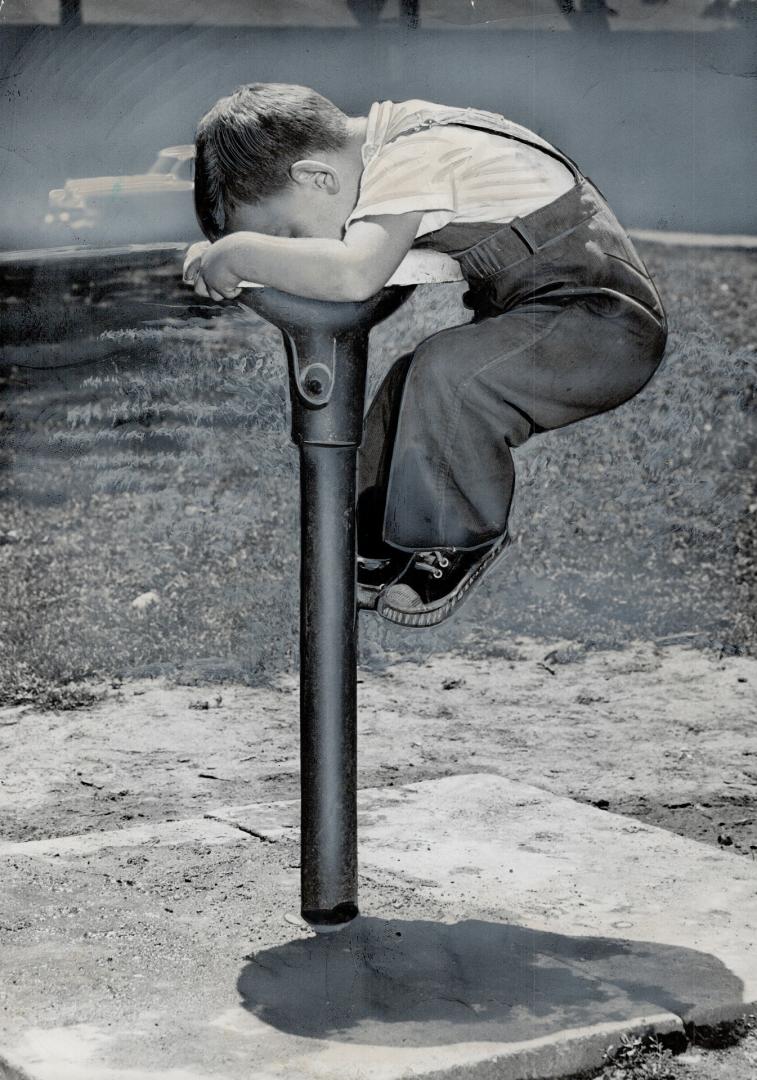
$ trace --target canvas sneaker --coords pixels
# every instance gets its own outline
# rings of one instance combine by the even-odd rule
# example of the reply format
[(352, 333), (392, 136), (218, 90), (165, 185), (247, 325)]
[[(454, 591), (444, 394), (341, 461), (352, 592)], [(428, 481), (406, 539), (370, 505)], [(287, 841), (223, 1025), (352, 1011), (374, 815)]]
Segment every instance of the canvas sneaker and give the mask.
[(405, 626), (422, 628), (439, 624), (455, 612), (474, 586), (505, 552), (511, 541), (507, 532), (490, 544), (471, 551), (444, 549), (414, 552), (406, 566), (392, 582), (378, 590), (375, 607), (376, 612), (387, 620)]

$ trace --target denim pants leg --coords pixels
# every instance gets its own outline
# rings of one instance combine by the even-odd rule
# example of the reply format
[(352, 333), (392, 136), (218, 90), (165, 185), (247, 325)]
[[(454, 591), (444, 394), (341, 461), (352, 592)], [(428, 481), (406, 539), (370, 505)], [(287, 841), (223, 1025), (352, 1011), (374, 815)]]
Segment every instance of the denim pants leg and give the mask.
[(543, 297), (486, 318), (441, 331), (422, 342), (413, 353), (399, 359), (390, 370), (368, 409), (358, 463), (358, 513), (359, 547), (364, 554), (380, 539), (406, 551), (440, 548), (474, 549), (505, 532), (515, 482), (511, 451), (535, 433), (551, 430), (614, 408), (635, 395), (654, 374), (665, 346), (665, 321), (640, 302), (620, 293), (586, 289), (582, 295)]
[(476, 313), (472, 322), (435, 333), (393, 366), (368, 410), (358, 461), (358, 547), (364, 555), (385, 542), (404, 550), (443, 548), (474, 549), (505, 533), (514, 486), (512, 450), (532, 436), (611, 409), (634, 397), (652, 376), (663, 356), (667, 330), (660, 297), (641, 259), (599, 191), (583, 177), (568, 192), (527, 216), (490, 230), (467, 247), (460, 243), (466, 226), (446, 226), (422, 241), (457, 258), (470, 289), (464, 300)]

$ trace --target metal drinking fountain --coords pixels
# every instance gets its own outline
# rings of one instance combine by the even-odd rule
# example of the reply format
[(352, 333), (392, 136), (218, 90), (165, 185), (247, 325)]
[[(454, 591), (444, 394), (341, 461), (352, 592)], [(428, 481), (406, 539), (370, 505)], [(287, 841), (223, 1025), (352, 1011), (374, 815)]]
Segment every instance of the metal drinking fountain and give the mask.
[(293, 442), (299, 447), (301, 504), (300, 629), (301, 916), (318, 932), (338, 931), (358, 916), (357, 889), (357, 636), (355, 507), (357, 450), (362, 438), (369, 329), (396, 310), (420, 281), (459, 279), (457, 264), (433, 252), (412, 252), (388, 286), (363, 302), (330, 302), (308, 299), (266, 287), (246, 288), (239, 298), (282, 331), (288, 362)]

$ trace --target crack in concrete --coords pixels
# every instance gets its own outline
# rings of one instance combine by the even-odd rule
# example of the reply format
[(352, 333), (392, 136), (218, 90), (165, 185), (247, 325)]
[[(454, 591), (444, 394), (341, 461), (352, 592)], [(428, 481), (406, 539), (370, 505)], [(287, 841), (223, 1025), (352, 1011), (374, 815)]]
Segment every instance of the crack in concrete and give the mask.
[(215, 816), (210, 814), (203, 815), (205, 819), (214, 821), (238, 830), (246, 834), (254, 837), (266, 843), (275, 844), (277, 840), (251, 828), (232, 821)]

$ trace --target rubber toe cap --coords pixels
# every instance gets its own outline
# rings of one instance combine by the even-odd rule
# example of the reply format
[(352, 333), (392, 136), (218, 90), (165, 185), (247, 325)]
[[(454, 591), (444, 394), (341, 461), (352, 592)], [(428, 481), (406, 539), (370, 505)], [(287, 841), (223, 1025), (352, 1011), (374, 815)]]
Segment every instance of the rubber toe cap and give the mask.
[(401, 611), (413, 612), (423, 609), (425, 605), (420, 596), (409, 586), (403, 583), (390, 586), (385, 592), (383, 600), (384, 605)]

